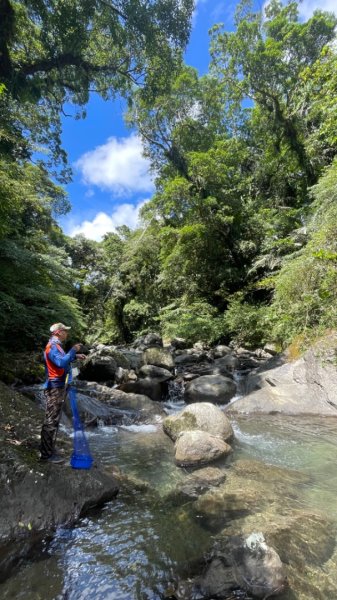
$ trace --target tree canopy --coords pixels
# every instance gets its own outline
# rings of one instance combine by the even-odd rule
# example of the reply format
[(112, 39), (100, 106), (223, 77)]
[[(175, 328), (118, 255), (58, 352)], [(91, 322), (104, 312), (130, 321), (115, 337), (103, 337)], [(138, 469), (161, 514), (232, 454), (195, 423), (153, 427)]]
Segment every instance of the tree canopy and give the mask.
[[(0, 46), (0, 127), (1, 191), (0, 258), (4, 274), (0, 297), (7, 323), (1, 334), (4, 346), (10, 330), (26, 330), (26, 345), (34, 343), (53, 314), (70, 318), (80, 327), (90, 321), (90, 341), (130, 342), (136, 334), (156, 330), (168, 337), (179, 335), (193, 342), (199, 339), (211, 342), (232, 339), (253, 346), (272, 340), (282, 347), (297, 337), (304, 338), (337, 324), (335, 306), (337, 257), (335, 222), (337, 131), (336, 16), (318, 10), (307, 21), (299, 20), (297, 3), (272, 0), (262, 13), (254, 11), (250, 2), (245, 0), (238, 6), (234, 32), (215, 24), (210, 39), (211, 63), (209, 73), (202, 76), (182, 61), (182, 50), (188, 38), (192, 5), (191, 0), (139, 0), (59, 2), (0, 0), (4, 16)], [(69, 209), (68, 201), (55, 176), (63, 183), (69, 176), (64, 149), (60, 146), (60, 114), (72, 103), (82, 112), (93, 90), (106, 99), (122, 93), (128, 98), (127, 122), (138, 131), (155, 177), (156, 191), (142, 209), (142, 225), (134, 231), (123, 225), (98, 243), (82, 237), (66, 238), (56, 224), (57, 217)], [(42, 149), (48, 152), (47, 159), (40, 158)]]

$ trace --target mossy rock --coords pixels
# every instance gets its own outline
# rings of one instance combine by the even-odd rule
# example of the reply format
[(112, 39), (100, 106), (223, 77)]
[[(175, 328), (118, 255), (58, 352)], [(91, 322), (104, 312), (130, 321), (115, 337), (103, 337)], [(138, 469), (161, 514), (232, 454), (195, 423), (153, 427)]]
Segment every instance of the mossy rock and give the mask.
[(179, 415), (179, 418), (175, 415), (167, 417), (163, 422), (163, 428), (165, 432), (174, 442), (183, 431), (188, 431), (192, 430), (197, 429), (197, 421), (195, 415), (187, 412)]
[(195, 403), (187, 406), (178, 414), (167, 417), (163, 423), (163, 429), (173, 441), (176, 441), (181, 433), (187, 431), (199, 430), (207, 432), (220, 438), (225, 441), (230, 440), (233, 436), (233, 430), (227, 416), (217, 407), (210, 403)]

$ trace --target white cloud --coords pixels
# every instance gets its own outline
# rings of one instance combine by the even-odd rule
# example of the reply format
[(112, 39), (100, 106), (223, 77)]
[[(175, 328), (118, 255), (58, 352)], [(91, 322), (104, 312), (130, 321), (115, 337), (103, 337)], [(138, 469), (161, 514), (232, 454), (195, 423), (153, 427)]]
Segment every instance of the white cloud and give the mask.
[(69, 235), (73, 237), (78, 234), (81, 234), (90, 239), (100, 241), (106, 233), (115, 231), (116, 227), (123, 225), (126, 225), (132, 229), (136, 228), (139, 223), (139, 212), (142, 207), (148, 200), (144, 200), (135, 205), (127, 203), (118, 205), (110, 215), (104, 212), (99, 212), (92, 221), (83, 221), (80, 225), (74, 226), (71, 230)]
[(336, 0), (304, 0), (299, 3), (299, 12), (301, 16), (305, 19), (310, 18), (315, 10), (319, 10), (336, 13), (337, 9)]
[(192, 16), (192, 25), (195, 25), (198, 14), (198, 11), (199, 7), (203, 4), (205, 4), (209, 1), (207, 0), (195, 0), (194, 4), (194, 8)]
[(153, 185), (152, 178), (149, 171), (149, 161), (142, 155), (142, 146), (140, 138), (133, 133), (130, 137), (122, 138), (110, 137), (106, 143), (86, 153), (79, 158), (75, 164), (82, 174), (84, 183), (113, 191), (115, 195), (120, 196), (126, 195), (132, 192), (147, 192), (153, 190)]

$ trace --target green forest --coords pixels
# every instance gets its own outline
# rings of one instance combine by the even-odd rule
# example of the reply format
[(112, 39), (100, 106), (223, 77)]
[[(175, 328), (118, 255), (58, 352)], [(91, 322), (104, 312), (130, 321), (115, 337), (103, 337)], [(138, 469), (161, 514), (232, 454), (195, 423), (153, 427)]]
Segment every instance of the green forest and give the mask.
[[(75, 334), (90, 342), (121, 344), (152, 330), (167, 338), (182, 337), (193, 343), (198, 340), (210, 343), (233, 340), (252, 349), (271, 341), (281, 350), (292, 344), (303, 346), (337, 325), (337, 19), (333, 14), (317, 11), (308, 21), (299, 20), (297, 3), (272, 0), (263, 13), (253, 11), (250, 1), (244, 0), (237, 8), (234, 32), (215, 24), (210, 33), (210, 72), (202, 77), (182, 60), (190, 31), (194, 0), (121, 0), (115, 3), (108, 0), (0, 0), (0, 315), (0, 348), (4, 351), (21, 351), (42, 347), (51, 323), (58, 320), (72, 325)], [(127, 102), (126, 122), (140, 135), (155, 177), (156, 192), (142, 210), (140, 228), (133, 230), (124, 225), (97, 243), (82, 236), (66, 237), (57, 220), (71, 209), (64, 187), (72, 179), (65, 149), (61, 143), (63, 106), (69, 102), (77, 108), (77, 118), (83, 118), (90, 94), (94, 91), (108, 102), (121, 95)]]

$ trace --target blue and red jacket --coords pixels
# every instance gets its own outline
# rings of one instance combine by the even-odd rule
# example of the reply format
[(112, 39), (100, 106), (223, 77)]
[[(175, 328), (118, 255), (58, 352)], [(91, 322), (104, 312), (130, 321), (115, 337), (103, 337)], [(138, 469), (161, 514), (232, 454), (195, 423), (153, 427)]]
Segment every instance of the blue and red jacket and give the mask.
[(60, 340), (56, 336), (52, 336), (50, 339), (45, 349), (44, 355), (46, 372), (47, 379), (44, 387), (48, 389), (59, 387), (65, 387), (66, 381), (70, 383), (72, 379), (71, 374), (71, 362), (76, 359), (76, 350), (73, 348), (66, 354), (62, 348)]

